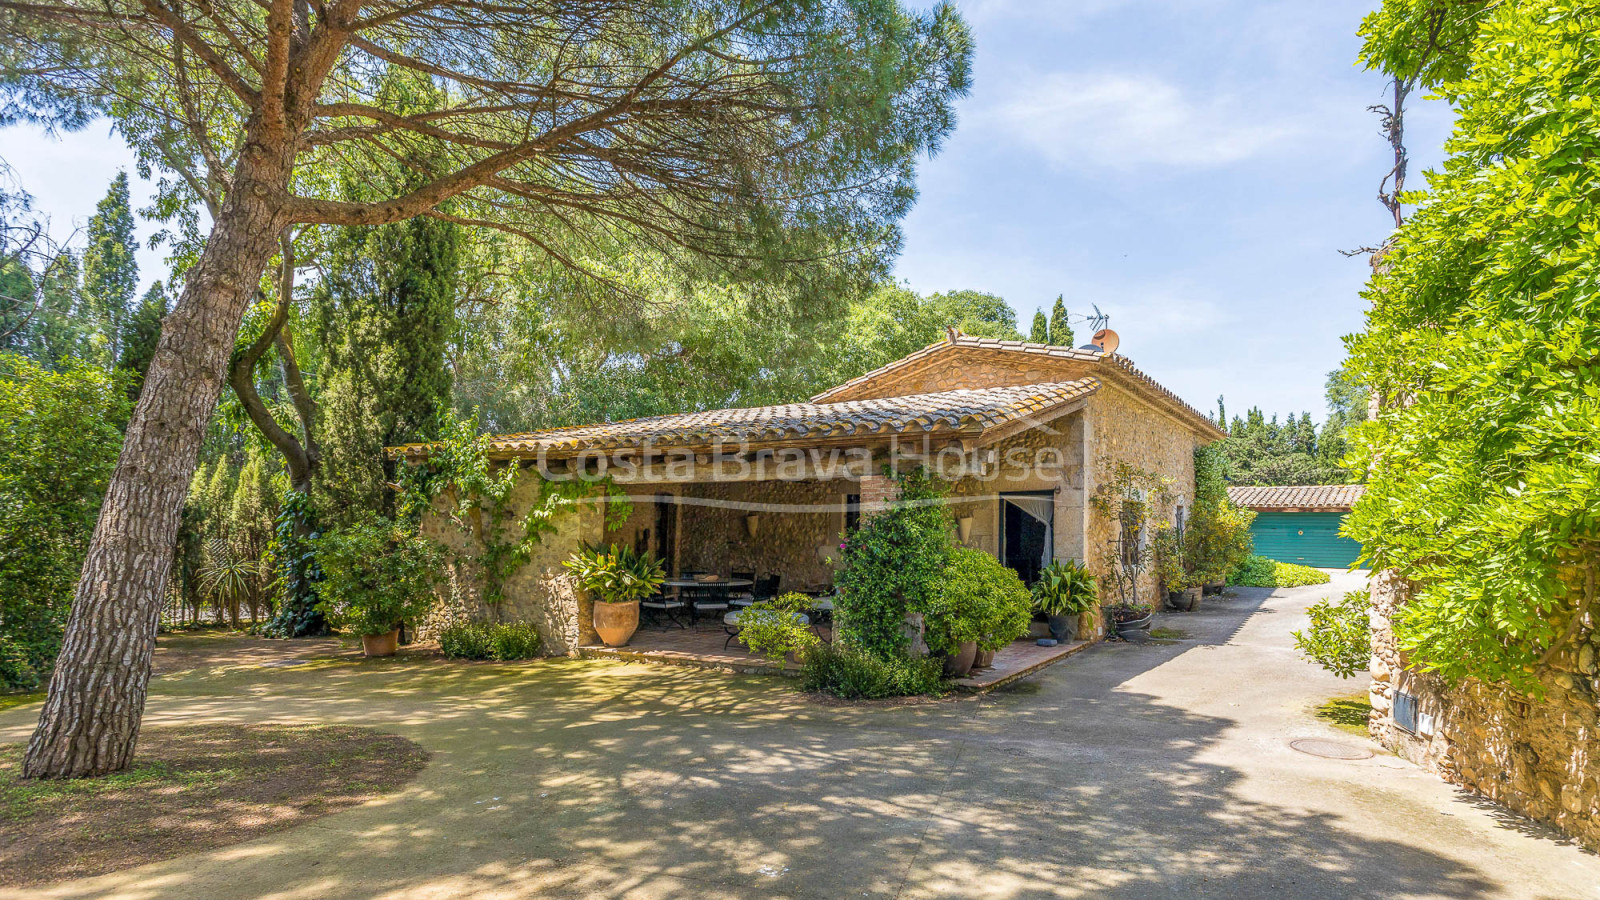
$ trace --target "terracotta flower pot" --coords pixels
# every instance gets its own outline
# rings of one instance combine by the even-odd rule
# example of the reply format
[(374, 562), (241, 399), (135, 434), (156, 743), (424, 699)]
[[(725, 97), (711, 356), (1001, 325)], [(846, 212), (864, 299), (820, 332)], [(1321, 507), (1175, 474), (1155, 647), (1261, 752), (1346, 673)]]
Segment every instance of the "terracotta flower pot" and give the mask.
[(955, 653), (945, 658), (944, 667), (945, 677), (956, 678), (964, 677), (970, 673), (977, 653), (977, 641), (969, 641), (961, 644)]
[(361, 639), (364, 656), (369, 657), (384, 657), (393, 656), (397, 653), (399, 636), (399, 629), (397, 628), (385, 634), (373, 635), (362, 635)]
[(975, 656), (972, 668), (976, 669), (991, 668), (997, 651), (996, 650), (978, 650)]
[(640, 605), (638, 600), (625, 603), (595, 602), (593, 606), (593, 624), (602, 641), (609, 647), (620, 647), (626, 645), (638, 628)]

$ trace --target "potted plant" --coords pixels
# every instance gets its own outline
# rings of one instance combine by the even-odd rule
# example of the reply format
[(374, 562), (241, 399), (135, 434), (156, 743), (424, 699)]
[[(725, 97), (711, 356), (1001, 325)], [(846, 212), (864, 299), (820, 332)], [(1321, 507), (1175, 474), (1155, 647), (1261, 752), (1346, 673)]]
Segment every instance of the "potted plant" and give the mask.
[(967, 548), (953, 548), (941, 573), (938, 585), (925, 616), (925, 639), (931, 651), (944, 657), (946, 677), (965, 677), (972, 669), (981, 645), (993, 652), (1027, 631), (1030, 614), (1028, 593), (1015, 572), (1005, 567), (988, 554)]
[(1125, 638), (1133, 632), (1150, 629), (1153, 618), (1153, 612), (1150, 606), (1146, 604), (1119, 603), (1104, 608), (1105, 615), (1118, 636)]
[(1200, 591), (1186, 551), (1186, 534), (1168, 526), (1157, 530), (1154, 542), (1154, 567), (1168, 606), (1176, 610), (1194, 611), (1199, 607)]
[(759, 601), (739, 612), (737, 639), (751, 652), (778, 664), (786, 659), (801, 664), (805, 655), (820, 644), (820, 639), (812, 631), (807, 613), (812, 603), (811, 597), (795, 592), (790, 592), (769, 600)]
[(1044, 567), (1033, 589), (1034, 606), (1046, 615), (1052, 637), (1058, 641), (1068, 641), (1077, 639), (1079, 617), (1095, 607), (1098, 597), (1096, 578), (1077, 560), (1057, 560)]
[(435, 601), (432, 589), (438, 578), (442, 554), (435, 542), (383, 520), (372, 519), (350, 527), (325, 533), (315, 540), (316, 555), (324, 576), (318, 587), (320, 611), (335, 628), (361, 636), (365, 656), (393, 656), (397, 651), (400, 624), (423, 616)]
[(664, 569), (652, 554), (637, 552), (627, 547), (614, 544), (608, 548), (582, 547), (563, 564), (573, 572), (577, 587), (588, 592), (594, 601), (593, 622), (596, 631), (608, 647), (625, 646), (637, 629), (639, 618), (639, 604), (642, 599), (655, 593), (665, 579)]

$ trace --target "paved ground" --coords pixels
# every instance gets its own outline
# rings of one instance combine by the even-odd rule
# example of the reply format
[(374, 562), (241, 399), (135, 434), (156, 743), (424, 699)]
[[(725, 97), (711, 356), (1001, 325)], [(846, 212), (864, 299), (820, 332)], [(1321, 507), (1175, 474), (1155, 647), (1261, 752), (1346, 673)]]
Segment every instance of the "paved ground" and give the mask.
[[(310, 721), (372, 724), (406, 735), (434, 752), (431, 767), (402, 795), (250, 843), (58, 887), (41, 895), (72, 897), (318, 898), (551, 897), (1223, 897), (1227, 898), (1468, 897), (1600, 898), (1600, 859), (1469, 799), (1393, 756), (1344, 763), (1302, 755), (1286, 745), (1299, 736), (1363, 743), (1310, 717), (1313, 704), (1364, 687), (1327, 676), (1297, 658), (1289, 636), (1315, 598), (1353, 585), (1348, 575), (1332, 587), (1250, 592), (1159, 623), (1188, 630), (1192, 639), (1172, 646), (1101, 646), (988, 698), (902, 707), (826, 707), (796, 695), (786, 680), (597, 661), (549, 661), (508, 666), (341, 659), (263, 668), (273, 657), (328, 648), (278, 644), (250, 655), (193, 638), (167, 642), (149, 721)], [(23, 740), (38, 707), (0, 712), (0, 741)]]

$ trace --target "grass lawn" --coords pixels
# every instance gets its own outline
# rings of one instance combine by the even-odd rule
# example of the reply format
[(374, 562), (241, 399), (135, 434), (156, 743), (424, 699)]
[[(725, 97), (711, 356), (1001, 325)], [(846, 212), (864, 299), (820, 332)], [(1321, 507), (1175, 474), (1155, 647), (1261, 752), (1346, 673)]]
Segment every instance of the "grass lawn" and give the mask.
[(1366, 694), (1359, 694), (1345, 697), (1333, 698), (1315, 709), (1315, 715), (1321, 720), (1334, 727), (1347, 732), (1364, 736), (1368, 735), (1368, 716), (1372, 708)]

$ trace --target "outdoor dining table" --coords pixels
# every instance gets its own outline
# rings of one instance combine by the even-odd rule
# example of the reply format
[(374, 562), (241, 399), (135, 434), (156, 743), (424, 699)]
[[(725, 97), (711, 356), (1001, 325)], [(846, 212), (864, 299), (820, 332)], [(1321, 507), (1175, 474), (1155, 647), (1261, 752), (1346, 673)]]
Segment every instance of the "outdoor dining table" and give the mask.
[[(753, 586), (754, 582), (749, 579), (738, 579), (718, 577), (714, 580), (703, 580), (692, 578), (683, 578), (669, 579), (662, 582), (663, 586), (684, 589), (709, 589), (717, 591), (726, 596), (728, 591), (737, 588), (748, 588)], [(698, 612), (690, 601), (689, 610), (691, 625), (698, 622)], [(730, 600), (730, 605), (737, 605), (734, 601)]]

